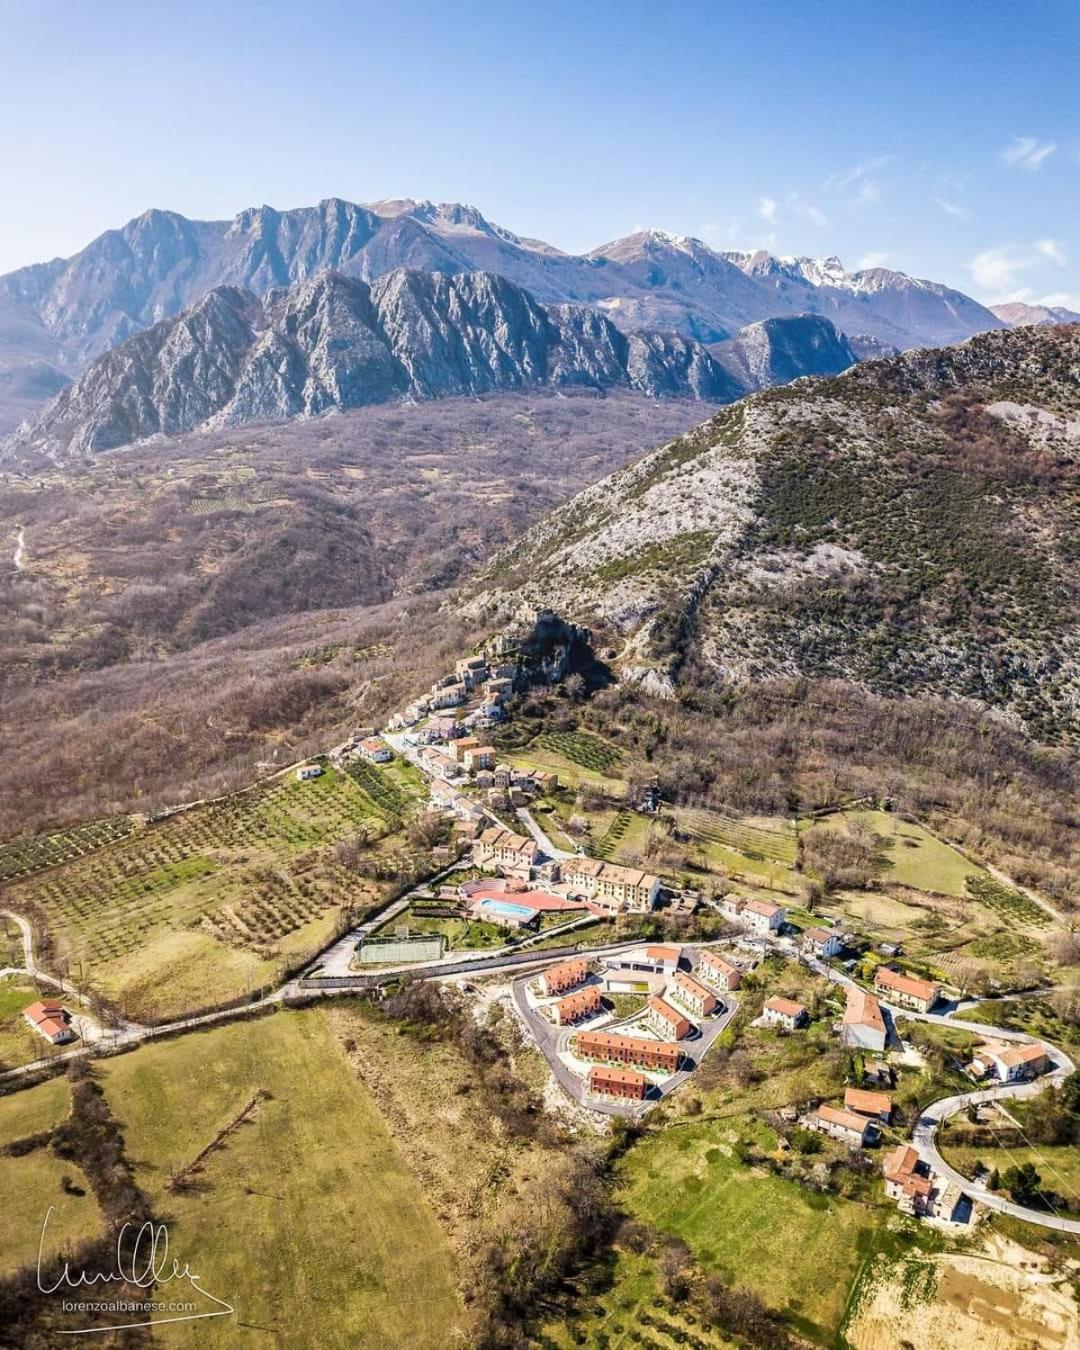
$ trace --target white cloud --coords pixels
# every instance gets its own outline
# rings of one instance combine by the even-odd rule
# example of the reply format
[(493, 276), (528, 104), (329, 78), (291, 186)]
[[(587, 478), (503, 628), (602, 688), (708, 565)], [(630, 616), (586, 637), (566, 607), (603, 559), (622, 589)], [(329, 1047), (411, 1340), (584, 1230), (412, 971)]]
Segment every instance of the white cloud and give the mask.
[(1018, 274), (1032, 265), (1033, 259), (1028, 255), (1019, 255), (1006, 248), (1001, 247), (986, 249), (978, 254), (969, 265), (975, 284), (982, 289), (994, 292), (1008, 292), (1014, 290)]
[(888, 260), (889, 254), (883, 251), (870, 251), (862, 256), (857, 263), (857, 270), (863, 270), (872, 269), (880, 267)]
[(939, 208), (946, 214), (958, 219), (965, 219), (970, 218), (973, 213), (970, 209), (954, 203), (940, 197), (935, 197), (935, 201)]
[(1037, 172), (1057, 148), (1056, 142), (1051, 141), (1041, 142), (1034, 136), (1013, 137), (1009, 144), (1000, 150), (1000, 158), (1008, 166), (1021, 168), (1031, 172)]
[(1045, 238), (1036, 242), (1035, 247), (1039, 253), (1055, 262), (1059, 266), (1063, 267), (1067, 266), (1067, 260), (1062, 246), (1056, 240)]
[(828, 224), (827, 217), (818, 208), (811, 204), (805, 205), (805, 214), (812, 222), (820, 228), (827, 228)]
[(895, 156), (891, 154), (884, 154), (854, 166), (844, 171), (835, 172), (828, 177), (823, 185), (826, 192), (836, 188), (844, 189), (853, 186), (893, 161)]
[(1050, 307), (1061, 307), (1080, 311), (1080, 294), (1075, 294), (1063, 291), (1059, 291), (1040, 297), (1037, 303)]
[(774, 199), (767, 196), (763, 196), (758, 199), (758, 213), (764, 221), (771, 223), (775, 222), (779, 203)]

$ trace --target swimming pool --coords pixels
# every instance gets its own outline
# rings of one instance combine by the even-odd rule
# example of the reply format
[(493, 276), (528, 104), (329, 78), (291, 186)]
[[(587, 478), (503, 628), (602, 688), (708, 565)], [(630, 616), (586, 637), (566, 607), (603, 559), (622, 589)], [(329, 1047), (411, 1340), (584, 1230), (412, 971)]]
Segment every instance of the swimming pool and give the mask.
[(502, 900), (488, 899), (481, 903), (481, 909), (507, 917), (525, 920), (530, 919), (536, 913), (532, 908)]

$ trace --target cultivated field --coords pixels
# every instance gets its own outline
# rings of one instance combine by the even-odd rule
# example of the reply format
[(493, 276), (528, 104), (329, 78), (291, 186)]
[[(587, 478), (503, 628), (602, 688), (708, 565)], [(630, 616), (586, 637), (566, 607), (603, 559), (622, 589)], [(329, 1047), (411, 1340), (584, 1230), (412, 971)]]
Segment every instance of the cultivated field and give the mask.
[(291, 774), (224, 800), (194, 808), (122, 836), (73, 861), (15, 884), (7, 894), (12, 908), (42, 915), (77, 985), (97, 988), (135, 1017), (159, 1018), (242, 994), (272, 981), (290, 959), (302, 959), (330, 938), (343, 910), (368, 907), (378, 896), (378, 887), (337, 864), (330, 848), (336, 841), (362, 832), (377, 840), (397, 828), (415, 800), (405, 780), (365, 766), (353, 775), (329, 769), (319, 778), (301, 784)]
[[(207, 1290), (235, 1305), (235, 1316), (172, 1329), (169, 1341), (180, 1347), (233, 1346), (241, 1340), (305, 1350), (315, 1344), (440, 1347), (452, 1341), (457, 1314), (449, 1251), (418, 1182), (403, 1162), (372, 1097), (359, 1081), (331, 1032), (324, 1009), (277, 1015), (147, 1047), (103, 1065), (101, 1073), (110, 1107), (123, 1123), (127, 1149), (139, 1183), (169, 1220), (170, 1250), (200, 1272)], [(262, 1089), (267, 1095), (242, 1126), (206, 1158), (189, 1191), (167, 1190), (170, 1172), (193, 1159)]]

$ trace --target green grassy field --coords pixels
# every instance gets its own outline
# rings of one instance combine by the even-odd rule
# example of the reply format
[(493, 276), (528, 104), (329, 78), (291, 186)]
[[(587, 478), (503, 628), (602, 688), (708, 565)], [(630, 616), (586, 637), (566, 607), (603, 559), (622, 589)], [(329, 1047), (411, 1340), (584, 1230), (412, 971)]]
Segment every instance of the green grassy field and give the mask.
[(0, 980), (0, 1066), (15, 1067), (41, 1057), (47, 1049), (47, 1043), (29, 1027), (22, 1015), (25, 1008), (40, 997), (33, 983), (28, 980), (12, 976)]
[[(55, 1156), (47, 1147), (17, 1158), (0, 1156), (0, 1275), (36, 1263), (43, 1226), (48, 1215), (43, 1250), (50, 1256), (79, 1240), (96, 1236), (103, 1228), (96, 1202), (85, 1178), (78, 1167)], [(73, 1194), (63, 1188), (61, 1181), (66, 1175), (83, 1194)]]
[(981, 868), (971, 863), (953, 848), (937, 839), (917, 824), (910, 823), (889, 812), (866, 810), (825, 817), (819, 824), (842, 829), (848, 819), (863, 822), (887, 842), (885, 856), (887, 860), (882, 877), (916, 889), (963, 897), (967, 896), (966, 878), (972, 875), (986, 875)]
[(17, 912), (21, 901), (44, 914), (76, 982), (100, 989), (135, 1017), (163, 1017), (232, 997), (272, 981), (289, 959), (312, 953), (331, 935), (341, 908), (371, 904), (378, 894), (377, 886), (336, 863), (331, 845), (362, 830), (380, 837), (398, 826), (414, 801), (407, 784), (368, 766), (372, 780), (371, 791), (330, 768), (320, 778), (302, 783), (290, 775), (216, 803), (207, 804), (114, 839), (64, 865), (15, 883), (8, 891), (8, 903)]
[[(452, 1285), (450, 1252), (415, 1178), (405, 1166), (369, 1093), (358, 1080), (330, 1031), (325, 1010), (312, 1009), (224, 1027), (145, 1048), (105, 1064), (100, 1071), (108, 1100), (123, 1129), (138, 1181), (169, 1221), (170, 1249), (202, 1274), (206, 1289), (235, 1305), (235, 1316), (171, 1329), (170, 1342), (182, 1347), (235, 1346), (239, 1341), (304, 1349), (316, 1344), (440, 1347), (452, 1342), (459, 1308)], [(191, 1160), (262, 1088), (270, 1094), (250, 1119), (208, 1157), (192, 1192), (167, 1191), (170, 1170)]]
[(513, 935), (510, 931), (491, 923), (473, 921), (463, 918), (429, 917), (416, 913), (410, 908), (375, 930), (375, 935), (382, 937), (395, 936), (399, 928), (407, 928), (410, 934), (441, 934), (446, 937), (450, 948), (466, 950), (489, 948), (504, 946)]
[[(685, 1240), (704, 1269), (721, 1271), (733, 1282), (747, 1285), (768, 1303), (795, 1319), (800, 1329), (824, 1344), (831, 1344), (841, 1324), (849, 1290), (880, 1219), (861, 1205), (814, 1193), (760, 1169), (748, 1169), (732, 1156), (730, 1132), (703, 1122), (669, 1130), (638, 1143), (620, 1165), (623, 1203), (629, 1211), (663, 1232)], [(748, 1123), (739, 1130), (744, 1135), (756, 1128)]]
[(524, 750), (507, 751), (504, 758), (515, 767), (526, 770), (540, 770), (558, 773), (560, 784), (572, 787), (587, 784), (602, 788), (614, 797), (626, 797), (627, 786), (624, 780), (603, 771), (577, 763), (558, 751), (543, 744), (537, 739)]
[(67, 1080), (61, 1076), (37, 1085), (0, 1097), (0, 1143), (5, 1144), (52, 1127), (62, 1121), (68, 1114), (70, 1107), (70, 1096)]

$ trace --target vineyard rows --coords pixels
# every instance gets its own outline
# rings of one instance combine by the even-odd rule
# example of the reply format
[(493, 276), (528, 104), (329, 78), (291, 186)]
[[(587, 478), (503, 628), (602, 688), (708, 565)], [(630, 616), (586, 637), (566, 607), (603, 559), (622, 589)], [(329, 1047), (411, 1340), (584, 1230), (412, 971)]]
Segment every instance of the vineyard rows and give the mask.
[(694, 838), (724, 846), (737, 852), (750, 855), (757, 854), (765, 859), (789, 866), (794, 863), (796, 843), (794, 833), (782, 832), (745, 824), (736, 819), (717, 812), (700, 808), (687, 808), (676, 812), (679, 826)]

